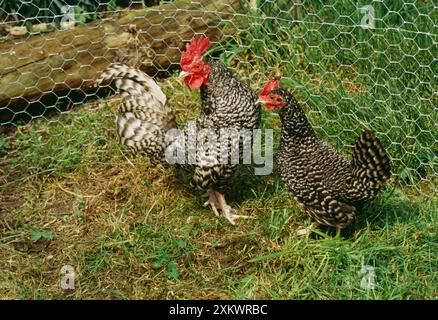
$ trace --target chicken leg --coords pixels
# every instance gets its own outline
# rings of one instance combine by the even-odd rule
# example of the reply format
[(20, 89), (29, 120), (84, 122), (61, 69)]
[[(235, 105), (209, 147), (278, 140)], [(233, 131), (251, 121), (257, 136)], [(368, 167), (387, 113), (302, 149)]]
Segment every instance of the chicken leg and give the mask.
[(251, 218), (250, 216), (240, 215), (235, 214), (235, 209), (231, 208), (226, 202), (225, 197), (220, 193), (212, 189), (208, 189), (206, 195), (208, 196), (208, 200), (204, 203), (204, 207), (210, 205), (212, 209), (216, 216), (220, 216), (218, 210), (220, 210), (223, 217), (227, 219), (232, 225), (236, 225), (235, 220), (239, 219), (239, 218), (243, 219), (247, 219)]
[(215, 194), (215, 191), (211, 189), (208, 189), (206, 193), (203, 195), (208, 197), (208, 200), (204, 203), (204, 207), (210, 205), (215, 215), (218, 217), (220, 216), (218, 211), (219, 207), (218, 199), (217, 198)]
[(225, 198), (222, 194), (216, 191), (215, 190), (215, 194), (217, 199), (219, 203), (219, 208), (221, 211), (223, 216), (233, 225), (235, 225), (235, 220), (240, 218), (243, 219), (247, 219), (251, 218), (250, 216), (240, 215), (235, 214), (236, 210), (232, 208), (226, 203)]

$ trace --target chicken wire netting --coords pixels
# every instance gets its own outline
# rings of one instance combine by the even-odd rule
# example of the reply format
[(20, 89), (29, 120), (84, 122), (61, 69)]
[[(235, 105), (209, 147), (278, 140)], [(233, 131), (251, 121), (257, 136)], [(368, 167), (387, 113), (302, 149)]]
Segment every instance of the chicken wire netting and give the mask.
[[(2, 1), (0, 7), (0, 186), (36, 176), (65, 176), (101, 163), (109, 163), (120, 150), (115, 132), (114, 116), (117, 100), (107, 100), (106, 93), (95, 93), (94, 80), (110, 62), (121, 61), (140, 68), (156, 78), (176, 113), (186, 114), (187, 101), (196, 101), (198, 93), (187, 89), (178, 77), (179, 56), (186, 42), (194, 35), (206, 34), (214, 43), (207, 54), (220, 58), (258, 92), (265, 82), (281, 75), (283, 85), (293, 91), (320, 136), (347, 155), (357, 136), (364, 130), (375, 130), (391, 157), (393, 176), (392, 183), (429, 196), (436, 192), (438, 139), (437, 128), (437, 4), (432, 1), (361, 1), (271, 0), (245, 1), (237, 0), (187, 1), (35, 1)], [(275, 116), (264, 112), (264, 127), (275, 127)]]

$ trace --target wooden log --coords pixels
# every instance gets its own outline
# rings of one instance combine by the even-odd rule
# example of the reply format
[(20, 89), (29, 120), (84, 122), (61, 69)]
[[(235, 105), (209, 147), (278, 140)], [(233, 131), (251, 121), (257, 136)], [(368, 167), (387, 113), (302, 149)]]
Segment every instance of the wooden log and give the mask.
[(0, 125), (14, 120), (21, 114), (32, 114), (32, 104), (45, 101), (44, 97), (52, 97), (55, 102), (75, 91), (82, 95), (92, 94), (96, 90), (93, 85), (97, 75), (112, 62), (121, 60), (136, 65), (152, 76), (156, 76), (159, 71), (167, 71), (178, 66), (181, 52), (184, 48), (186, 42), (195, 34), (207, 34), (213, 42), (218, 42), (233, 31), (230, 27), (223, 29), (222, 21), (234, 19), (233, 13), (242, 11), (241, 0), (209, 0), (186, 1), (182, 0), (146, 9), (125, 11), (109, 15), (98, 21), (75, 27), (69, 30), (63, 30), (10, 40), (0, 43)]

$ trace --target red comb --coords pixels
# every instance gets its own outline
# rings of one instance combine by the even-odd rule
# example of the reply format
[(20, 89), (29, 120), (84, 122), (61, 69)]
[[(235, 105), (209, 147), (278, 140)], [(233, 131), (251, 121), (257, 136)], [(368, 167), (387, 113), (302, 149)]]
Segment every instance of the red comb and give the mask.
[(184, 70), (193, 60), (197, 58), (199, 59), (203, 54), (208, 49), (210, 45), (210, 41), (208, 37), (202, 36), (197, 40), (199, 41), (196, 41), (195, 37), (192, 38), (190, 42), (186, 47), (186, 51), (182, 53), (180, 63), (182, 69)]
[(210, 41), (208, 37), (204, 36), (201, 36), (198, 40), (198, 42), (197, 43), (194, 37), (193, 37), (190, 44), (186, 46), (188, 47), (187, 48), (193, 49), (196, 54), (201, 55), (208, 49), (210, 45)]
[(274, 81), (269, 81), (265, 86), (263, 90), (260, 94), (261, 96), (268, 95), (270, 91), (277, 89), (279, 87), (280, 81), (278, 80), (272, 80)]

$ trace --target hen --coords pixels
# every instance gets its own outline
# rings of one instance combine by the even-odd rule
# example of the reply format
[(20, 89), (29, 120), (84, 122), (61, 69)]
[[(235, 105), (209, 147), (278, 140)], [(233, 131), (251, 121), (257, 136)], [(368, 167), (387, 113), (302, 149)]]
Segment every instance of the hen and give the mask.
[(279, 81), (270, 81), (259, 95), (259, 102), (265, 103), (268, 110), (278, 110), (282, 124), (282, 129), (279, 152), (277, 156), (277, 165), (286, 188), (303, 207), (318, 223), (339, 228), (343, 228), (351, 223), (356, 214), (356, 206), (375, 197), (383, 184), (390, 176), (390, 168), (389, 159), (379, 141), (373, 132), (368, 131), (361, 134), (354, 147), (351, 162), (347, 160), (332, 147), (317, 137), (311, 125), (307, 119), (300, 105), (291, 93), (279, 87)]
[[(176, 129), (175, 118), (170, 109), (166, 104), (166, 97), (157, 84), (148, 76), (141, 71), (124, 65), (114, 64), (102, 73), (97, 84), (112, 83), (120, 92), (124, 100), (119, 110), (119, 115), (117, 119), (117, 128), (121, 143), (126, 144), (135, 151), (147, 155), (153, 163), (168, 163), (169, 148), (184, 142), (184, 150), (189, 150), (188, 141), (193, 135), (193, 126), (187, 126), (181, 129), (181, 135), (168, 135), (169, 129)], [(244, 129), (252, 130), (258, 126), (260, 118), (260, 109), (257, 105), (257, 95), (248, 85), (241, 81), (236, 79), (232, 72), (218, 60), (202, 57), (210, 44), (209, 39), (201, 36), (198, 41), (193, 38), (182, 55), (180, 63), (185, 84), (191, 88), (200, 89), (201, 105), (201, 113), (194, 121), (196, 133), (203, 129), (207, 129), (219, 136), (221, 129), (234, 132)], [(225, 218), (233, 225), (237, 218), (247, 218), (236, 213), (226, 202), (222, 193), (218, 191), (220, 187), (225, 187), (235, 171), (237, 164), (232, 164), (230, 160), (230, 154), (225, 154), (226, 162), (212, 161), (211, 157), (220, 155), (224, 149), (220, 141), (213, 145), (207, 150), (196, 150), (196, 161), (192, 163), (186, 161), (181, 166), (192, 171), (192, 185), (206, 192), (208, 199), (205, 205), (210, 205), (215, 214), (219, 216), (219, 209)], [(177, 140), (181, 136), (186, 138)], [(232, 151), (226, 147), (227, 152)]]

